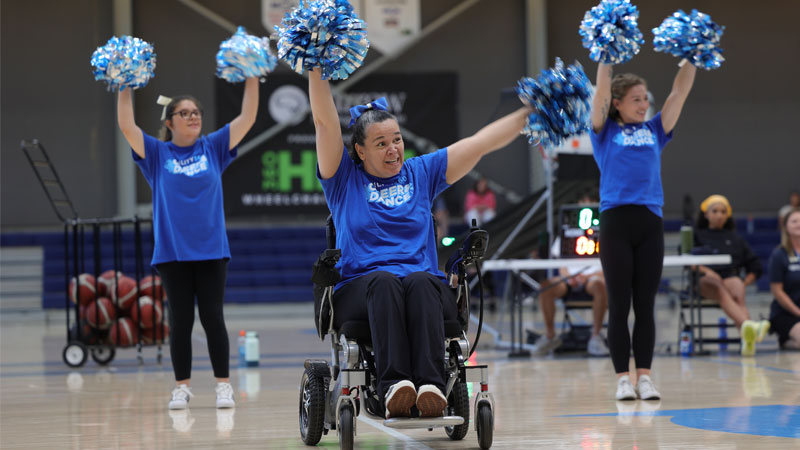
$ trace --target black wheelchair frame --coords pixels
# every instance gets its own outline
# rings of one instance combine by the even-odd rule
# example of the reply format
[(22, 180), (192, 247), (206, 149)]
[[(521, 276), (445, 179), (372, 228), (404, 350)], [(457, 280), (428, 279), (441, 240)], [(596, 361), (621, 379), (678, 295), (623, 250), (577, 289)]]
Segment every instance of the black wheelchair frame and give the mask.
[[(383, 418), (382, 402), (377, 393), (375, 367), (368, 322), (348, 321), (335, 330), (333, 326), (333, 290), (341, 276), (335, 267), (342, 253), (335, 247), (335, 228), (329, 215), (326, 226), (328, 249), (324, 250), (314, 265), (312, 276), (315, 300), (315, 322), (320, 339), (324, 341), (326, 335), (330, 335), (332, 368), (326, 360), (306, 360), (300, 386), (299, 419), (301, 438), (306, 445), (315, 445), (331, 430), (337, 430), (341, 449), (352, 449), (356, 431), (356, 418), (360, 414), (362, 401), (368, 414)], [(466, 273), (467, 266), (477, 263), (482, 258), (488, 243), (488, 233), (474, 226), (469, 235), (447, 264), (448, 278), (455, 287), (458, 313), (457, 320), (445, 321), (446, 391), (448, 402), (444, 417), (430, 418), (394, 418), (383, 421), (385, 426), (399, 429), (444, 427), (447, 434), (452, 440), (462, 440), (469, 430), (470, 402), (467, 382), (480, 382), (480, 389), (474, 400), (475, 419), (474, 424), (480, 447), (486, 449), (492, 446), (494, 423), (494, 400), (488, 388), (488, 367), (484, 365), (466, 366), (466, 362), (474, 350), (480, 335), (483, 307), (481, 294), (481, 318), (475, 342), (470, 350), (467, 333), (470, 320), (469, 289)]]

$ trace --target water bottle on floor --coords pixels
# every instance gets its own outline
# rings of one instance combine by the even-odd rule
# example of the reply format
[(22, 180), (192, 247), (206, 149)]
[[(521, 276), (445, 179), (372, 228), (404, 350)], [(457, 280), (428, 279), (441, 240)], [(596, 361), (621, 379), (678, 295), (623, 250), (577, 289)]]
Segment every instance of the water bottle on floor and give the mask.
[(691, 356), (693, 351), (693, 347), (691, 331), (689, 325), (686, 325), (681, 333), (680, 338), (680, 354), (685, 357)]
[(245, 354), (246, 366), (251, 367), (260, 365), (259, 364), (260, 353), (259, 348), (259, 340), (257, 332), (251, 331), (246, 333), (245, 342)]
[(245, 351), (245, 345), (246, 337), (245, 330), (240, 330), (238, 340), (237, 338), (238, 358), (238, 367), (242, 367), (246, 366)]
[(723, 342), (723, 340), (727, 339), (727, 321), (725, 317), (720, 317), (718, 321), (719, 331), (719, 340), (720, 338), (719, 349), (721, 351), (727, 351), (727, 342)]

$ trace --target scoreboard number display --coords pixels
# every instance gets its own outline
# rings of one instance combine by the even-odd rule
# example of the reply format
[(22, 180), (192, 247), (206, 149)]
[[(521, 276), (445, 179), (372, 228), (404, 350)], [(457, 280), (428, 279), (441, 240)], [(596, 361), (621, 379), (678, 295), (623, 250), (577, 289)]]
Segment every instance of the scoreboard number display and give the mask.
[(599, 204), (566, 204), (561, 206), (559, 213), (560, 236), (561, 246), (561, 258), (599, 257), (599, 239), (600, 223)]

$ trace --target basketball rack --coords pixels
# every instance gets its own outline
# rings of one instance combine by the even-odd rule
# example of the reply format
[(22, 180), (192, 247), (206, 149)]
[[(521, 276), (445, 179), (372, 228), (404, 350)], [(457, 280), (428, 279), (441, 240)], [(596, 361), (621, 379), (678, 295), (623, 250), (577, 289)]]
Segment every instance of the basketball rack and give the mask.
[[(90, 353), (93, 360), (100, 365), (107, 365), (114, 359), (116, 352), (114, 341), (121, 342), (120, 325), (116, 326), (116, 337), (104, 330), (96, 330), (86, 326), (81, 316), (81, 308), (77, 285), (81, 274), (89, 273), (99, 280), (102, 266), (113, 268), (114, 278), (113, 287), (119, 291), (119, 278), (124, 270), (135, 276), (137, 298), (140, 291), (140, 281), (145, 274), (156, 275), (153, 268), (146, 269), (143, 248), (142, 225), (150, 224), (149, 239), (152, 254), (152, 219), (145, 219), (135, 216), (131, 218), (101, 218), (81, 219), (44, 147), (37, 139), (21, 141), (21, 148), (45, 192), (55, 214), (64, 225), (64, 286), (66, 337), (67, 343), (62, 354), (65, 364), (71, 367), (79, 367), (84, 365)], [(135, 324), (137, 332), (133, 345), (137, 347), (137, 361), (143, 365), (142, 347), (149, 345), (157, 347), (157, 363), (162, 363), (162, 345), (166, 339), (164, 335), (165, 313), (157, 321), (155, 307), (151, 317), (155, 327), (152, 344), (144, 344), (141, 323)], [(75, 303), (70, 300), (70, 281), (76, 280)], [(119, 324), (122, 310), (116, 303), (114, 322)], [(97, 302), (99, 281), (95, 281), (94, 297), (90, 302)], [(96, 324), (100, 323), (100, 308), (94, 308)], [(138, 297), (133, 306), (142, 317)]]

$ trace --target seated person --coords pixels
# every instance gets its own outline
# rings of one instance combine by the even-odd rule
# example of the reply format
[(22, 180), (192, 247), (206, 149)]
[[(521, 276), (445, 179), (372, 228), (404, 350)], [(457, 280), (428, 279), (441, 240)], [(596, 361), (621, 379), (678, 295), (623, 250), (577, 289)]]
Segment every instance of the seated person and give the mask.
[[(546, 331), (535, 343), (534, 354), (545, 355), (559, 347), (562, 343), (560, 338), (555, 334), (555, 300), (561, 298), (566, 302), (572, 299), (592, 299), (593, 318), (592, 335), (587, 345), (588, 353), (595, 356), (604, 356), (609, 354), (608, 346), (601, 332), (607, 307), (607, 298), (606, 287), (601, 266), (584, 269), (580, 267), (563, 267), (559, 269), (559, 276), (547, 280), (542, 283), (542, 291), (539, 298)], [(550, 253), (553, 258), (560, 258), (561, 241), (560, 237), (555, 238)], [(587, 192), (578, 200), (578, 204), (589, 204), (596, 202)]]
[(337, 232), (337, 245), (343, 253), (337, 266), (343, 279), (336, 287), (333, 299), (335, 327), (349, 320), (368, 320), (375, 359), (378, 395), (384, 400), (386, 418), (409, 416), (414, 405), (422, 417), (442, 416), (447, 404), (445, 396), (445, 376), (444, 319), (456, 316), (456, 297), (438, 268), (434, 228), (430, 215), (434, 198), (470, 171), (484, 155), (508, 145), (521, 132), (531, 108), (524, 107), (486, 126), (473, 135), (440, 150), (404, 161), (404, 142), (397, 119), (389, 113), (384, 98), (351, 109), (351, 147), (345, 152), (339, 116), (327, 80), (323, 80), (319, 68), (309, 72), (309, 95), (316, 133), (317, 171)]
[(477, 219), (478, 226), (490, 221), (496, 216), (496, 198), (494, 193), (488, 186), (488, 181), (484, 176), (477, 180), (472, 188), (467, 193), (465, 199), (465, 220), (468, 226), (472, 224), (472, 219)]
[[(694, 233), (694, 253), (730, 254), (732, 259), (731, 264), (720, 266), (699, 266), (701, 277), (699, 281), (700, 293), (704, 297), (718, 301), (722, 309), (734, 322), (739, 329), (742, 341), (741, 352), (743, 356), (752, 356), (755, 352), (755, 342), (761, 342), (769, 329), (769, 321), (752, 322), (745, 300), (745, 287), (755, 282), (762, 272), (761, 263), (744, 239), (736, 233), (732, 216), (732, 208), (727, 198), (721, 195), (711, 195), (702, 202)], [(745, 271), (745, 278), (741, 277), (741, 271)]]
[(782, 230), (781, 245), (774, 250), (769, 261), (769, 267), (770, 287), (774, 297), (770, 310), (770, 321), (773, 332), (777, 333), (781, 348), (800, 350), (800, 207), (795, 207), (787, 212), (781, 225)]

